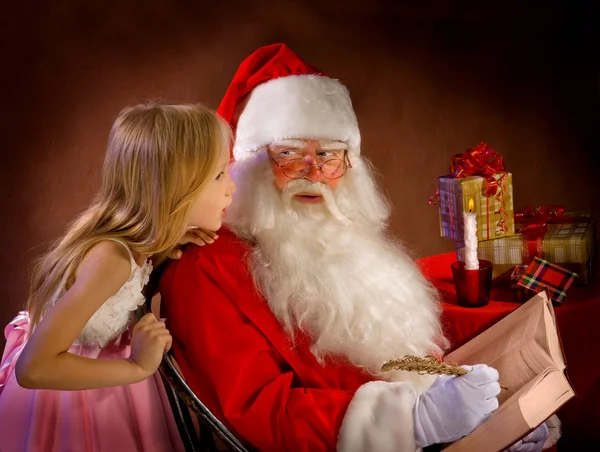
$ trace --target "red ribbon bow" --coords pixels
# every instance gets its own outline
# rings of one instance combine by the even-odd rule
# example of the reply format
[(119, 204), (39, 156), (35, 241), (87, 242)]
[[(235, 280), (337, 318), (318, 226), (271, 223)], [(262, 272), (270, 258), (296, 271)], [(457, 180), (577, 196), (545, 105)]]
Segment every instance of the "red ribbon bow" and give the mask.
[(548, 229), (548, 224), (573, 223), (578, 222), (589, 223), (593, 221), (590, 217), (580, 216), (565, 216), (566, 206), (560, 205), (544, 205), (536, 208), (528, 206), (515, 212), (514, 216), (516, 224), (522, 225), (516, 231), (522, 234), (523, 240), (523, 263), (531, 262), (535, 256), (543, 257), (543, 239)]
[(574, 219), (574, 217), (563, 217), (567, 207), (560, 205), (545, 205), (535, 208), (528, 206), (514, 213), (515, 223), (524, 225), (517, 231), (524, 234), (532, 235), (531, 233), (537, 235), (543, 229), (542, 236), (546, 233), (548, 223), (557, 223), (564, 222), (565, 219)]
[[(463, 178), (469, 176), (480, 176), (484, 178), (487, 186), (486, 191), (486, 211), (489, 211), (489, 197), (494, 196), (500, 205), (498, 212), (501, 218), (498, 222), (498, 227), (501, 233), (507, 232), (508, 228), (507, 224), (508, 216), (502, 196), (504, 191), (504, 181), (508, 174), (505, 169), (503, 158), (483, 141), (477, 146), (469, 149), (462, 154), (457, 154), (452, 157), (452, 163), (450, 167), (450, 176), (457, 178)], [(437, 190), (435, 195), (431, 196), (428, 201), (430, 205), (437, 205), (439, 198), (439, 190)], [(487, 238), (490, 239), (490, 227), (488, 220), (487, 229)], [(493, 175), (497, 173), (503, 174), (497, 180)]]
[[(450, 176), (457, 178), (463, 178), (469, 176), (482, 176), (486, 181), (487, 187), (486, 192), (486, 196), (496, 195), (499, 185), (502, 187), (504, 176), (497, 180), (492, 176), (496, 173), (506, 173), (504, 166), (503, 157), (501, 156), (484, 142), (482, 142), (477, 146), (469, 149), (461, 154), (455, 154), (452, 158), (451, 165), (449, 168)], [(439, 198), (439, 190), (436, 194), (430, 197), (428, 201), (430, 205), (437, 205)]]
[(481, 176), (487, 181), (487, 196), (495, 195), (498, 189), (498, 181), (492, 176), (496, 173), (506, 172), (504, 166), (503, 157), (482, 141), (478, 146), (469, 149), (462, 154), (456, 154), (452, 159), (452, 163), (450, 167), (450, 175), (456, 178), (461, 178), (469, 176)]

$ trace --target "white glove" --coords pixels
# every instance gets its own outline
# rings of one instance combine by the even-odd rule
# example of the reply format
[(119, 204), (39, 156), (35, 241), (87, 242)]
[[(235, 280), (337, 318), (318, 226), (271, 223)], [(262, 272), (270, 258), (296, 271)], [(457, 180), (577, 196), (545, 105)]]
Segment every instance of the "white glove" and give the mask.
[(542, 424), (522, 439), (517, 442), (510, 447), (504, 452), (541, 452), (544, 444), (549, 435), (549, 430), (546, 424), (542, 422)]
[(413, 410), (415, 439), (416, 447), (422, 448), (432, 444), (450, 442), (454, 441), (468, 434), (486, 420), (499, 406), (496, 396), (500, 393), (499, 376), (497, 370), (482, 364), (473, 367), (463, 366), (468, 370), (474, 369), (461, 377), (442, 375), (438, 377), (431, 387), (417, 397)]

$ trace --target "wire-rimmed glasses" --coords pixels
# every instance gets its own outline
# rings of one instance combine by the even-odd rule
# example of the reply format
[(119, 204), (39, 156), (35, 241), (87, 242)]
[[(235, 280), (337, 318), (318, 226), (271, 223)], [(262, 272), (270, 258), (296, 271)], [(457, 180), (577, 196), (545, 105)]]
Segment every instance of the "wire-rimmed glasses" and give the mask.
[(316, 163), (309, 164), (303, 157), (283, 158), (277, 160), (272, 156), (271, 152), (267, 151), (270, 159), (283, 171), (284, 175), (292, 179), (300, 179), (308, 175), (313, 167), (318, 168), (324, 178), (329, 179), (336, 179), (340, 178), (346, 173), (347, 169), (352, 167), (346, 151), (344, 151), (344, 156), (342, 159), (335, 157), (322, 161), (318, 158)]

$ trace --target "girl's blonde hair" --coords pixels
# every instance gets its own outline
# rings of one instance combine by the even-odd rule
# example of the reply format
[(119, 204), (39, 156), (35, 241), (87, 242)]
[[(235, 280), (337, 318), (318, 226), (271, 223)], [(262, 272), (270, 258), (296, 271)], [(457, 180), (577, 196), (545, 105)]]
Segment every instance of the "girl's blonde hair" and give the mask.
[(38, 324), (57, 291), (74, 283), (76, 272), (87, 252), (98, 242), (108, 238), (120, 238), (134, 250), (145, 255), (155, 255), (155, 265), (164, 259), (186, 232), (188, 214), (196, 195), (205, 185), (216, 168), (219, 158), (231, 144), (231, 131), (228, 125), (212, 111), (200, 105), (147, 103), (126, 108), (119, 113), (110, 133), (102, 173), (102, 185), (90, 207), (86, 210), (68, 227), (67, 231), (35, 265), (27, 305), (31, 318), (32, 327)]

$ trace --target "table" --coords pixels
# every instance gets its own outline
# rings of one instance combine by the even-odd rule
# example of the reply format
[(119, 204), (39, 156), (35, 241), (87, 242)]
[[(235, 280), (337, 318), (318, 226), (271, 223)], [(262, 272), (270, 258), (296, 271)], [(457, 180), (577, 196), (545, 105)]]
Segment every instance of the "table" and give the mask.
[[(555, 308), (555, 314), (567, 364), (567, 374), (577, 395), (561, 408), (558, 415), (563, 423), (563, 435), (558, 444), (558, 452), (575, 451), (600, 450), (600, 279), (596, 268), (591, 284), (584, 287), (571, 287), (563, 305)], [(496, 279), (493, 284), (490, 303), (486, 306), (478, 308), (467, 308), (458, 306), (450, 266), (456, 259), (456, 253), (448, 253), (422, 258), (417, 261), (424, 274), (441, 293), (443, 300), (443, 308), (442, 321), (446, 335), (451, 342), (452, 348), (456, 348), (483, 331), (518, 307), (520, 303), (514, 302), (510, 288), (510, 281), (506, 279)]]

